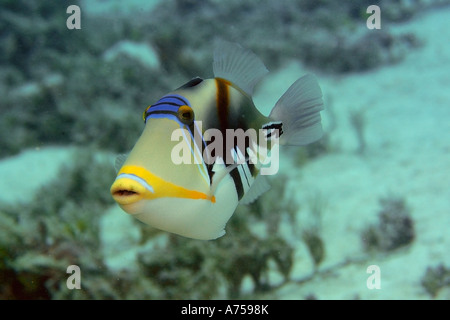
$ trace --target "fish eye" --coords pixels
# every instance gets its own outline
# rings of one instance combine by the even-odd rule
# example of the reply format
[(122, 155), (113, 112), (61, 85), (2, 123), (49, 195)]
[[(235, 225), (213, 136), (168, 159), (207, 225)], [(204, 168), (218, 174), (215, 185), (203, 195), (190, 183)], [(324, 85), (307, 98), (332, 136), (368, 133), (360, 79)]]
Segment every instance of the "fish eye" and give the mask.
[(190, 124), (193, 122), (194, 118), (194, 112), (191, 107), (190, 107), (186, 105), (183, 105), (179, 107), (178, 112), (178, 118), (185, 124)]

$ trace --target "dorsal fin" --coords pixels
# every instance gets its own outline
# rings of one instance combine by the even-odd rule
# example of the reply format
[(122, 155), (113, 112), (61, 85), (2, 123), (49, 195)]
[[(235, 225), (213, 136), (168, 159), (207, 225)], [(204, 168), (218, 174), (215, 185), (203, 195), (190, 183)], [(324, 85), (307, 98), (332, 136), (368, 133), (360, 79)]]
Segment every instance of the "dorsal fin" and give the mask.
[(229, 81), (250, 96), (252, 96), (254, 87), (268, 71), (261, 60), (250, 50), (244, 48), (239, 45), (240, 44), (228, 42), (223, 40), (216, 40), (214, 54), (213, 69), (215, 78), (222, 78)]

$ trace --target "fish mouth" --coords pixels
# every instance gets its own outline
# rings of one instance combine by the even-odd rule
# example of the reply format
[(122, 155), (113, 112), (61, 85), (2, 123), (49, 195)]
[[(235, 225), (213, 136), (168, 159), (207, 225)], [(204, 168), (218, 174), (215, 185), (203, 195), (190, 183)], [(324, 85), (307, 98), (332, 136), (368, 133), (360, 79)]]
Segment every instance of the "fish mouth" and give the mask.
[(142, 198), (139, 193), (134, 191), (123, 189), (117, 189), (119, 190), (115, 190), (111, 191), (112, 196), (113, 198), (118, 204), (123, 205), (130, 204), (138, 201)]
[(115, 191), (111, 194), (115, 197), (127, 197), (135, 195), (138, 195), (138, 193), (134, 191), (122, 189), (120, 189)]
[(110, 192), (114, 200), (120, 205), (127, 205), (132, 204), (141, 200), (144, 199), (149, 191), (142, 184), (135, 180), (131, 178), (118, 176), (115, 181), (111, 187)]
[(152, 200), (166, 197), (171, 198), (201, 199), (210, 201), (215, 204), (215, 198), (213, 194), (204, 193), (196, 190), (188, 189), (165, 180), (141, 167), (128, 165), (121, 168), (116, 179), (111, 187), (110, 192), (115, 201), (121, 206), (130, 205), (141, 200)]

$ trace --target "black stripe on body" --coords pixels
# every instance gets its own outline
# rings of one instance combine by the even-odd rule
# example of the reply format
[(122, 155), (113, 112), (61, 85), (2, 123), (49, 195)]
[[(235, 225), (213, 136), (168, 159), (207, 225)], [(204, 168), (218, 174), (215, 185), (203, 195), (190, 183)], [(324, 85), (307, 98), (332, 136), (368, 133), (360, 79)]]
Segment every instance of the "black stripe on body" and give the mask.
[[(223, 139), (223, 150), (222, 154), (224, 157), (224, 161), (226, 161), (229, 152), (231, 155), (231, 150), (226, 150), (226, 129), (230, 129), (229, 124), (229, 115), (230, 94), (229, 87), (230, 83), (225, 80), (220, 78), (216, 78), (216, 105), (217, 117), (219, 121), (219, 130), (221, 131)], [(240, 175), (239, 170), (236, 168), (229, 173), (233, 180), (239, 201), (243, 197), (244, 193), (244, 188), (242, 183), (242, 179)], [(227, 163), (226, 163), (226, 166), (232, 165)]]
[[(233, 179), (235, 185), (238, 198), (240, 200), (251, 187), (254, 181), (256, 168), (252, 164), (252, 170), (250, 167), (251, 164), (249, 163), (248, 156), (245, 156), (246, 158), (245, 162), (244, 162), (231, 171), (230, 174)], [(237, 146), (233, 150), (237, 152)], [(238, 161), (243, 159), (237, 159)]]
[(229, 121), (228, 116), (229, 118), (229, 109), (228, 111), (230, 100), (229, 87), (229, 82), (223, 79), (216, 78), (216, 85), (217, 89), (216, 96), (216, 100), (217, 114), (219, 121), (220, 126), (220, 130), (225, 138), (226, 129), (228, 128)]
[(257, 170), (256, 166), (248, 161), (247, 164), (252, 175), (254, 178), (257, 174)]
[(283, 131), (282, 126), (282, 122), (272, 122), (262, 126), (262, 129), (265, 130), (266, 139), (270, 140), (272, 137), (272, 133), (275, 132), (277, 132), (273, 130), (278, 130), (278, 134), (277, 138), (278, 138), (282, 135)]
[(239, 172), (237, 168), (236, 168), (230, 172), (230, 176), (231, 176), (234, 182), (238, 198), (239, 201), (243, 196), (244, 194), (244, 189), (242, 184), (242, 180)]
[[(224, 79), (216, 78), (216, 111), (218, 122), (218, 126), (224, 138), (223, 143), (223, 150), (224, 161), (226, 161), (228, 157), (232, 158), (232, 151), (236, 151), (237, 147), (237, 140), (232, 143), (234, 149), (228, 150), (226, 149), (227, 141), (226, 129), (235, 129), (239, 128), (245, 131), (249, 128), (242, 117), (241, 112), (233, 113), (233, 108), (236, 106), (231, 106), (230, 82)], [(253, 164), (249, 162), (249, 157), (246, 149), (252, 145), (247, 143), (246, 142), (244, 150), (240, 150), (246, 161), (231, 171), (230, 175), (233, 180), (236, 190), (237, 196), (239, 200), (244, 196), (245, 192), (249, 189), (255, 178), (258, 172), (257, 167)], [(212, 168), (208, 167), (208, 171), (211, 177), (213, 175)], [(227, 167), (234, 164), (225, 163)], [(239, 171), (239, 166), (242, 171)], [(248, 171), (251, 176), (248, 176)]]

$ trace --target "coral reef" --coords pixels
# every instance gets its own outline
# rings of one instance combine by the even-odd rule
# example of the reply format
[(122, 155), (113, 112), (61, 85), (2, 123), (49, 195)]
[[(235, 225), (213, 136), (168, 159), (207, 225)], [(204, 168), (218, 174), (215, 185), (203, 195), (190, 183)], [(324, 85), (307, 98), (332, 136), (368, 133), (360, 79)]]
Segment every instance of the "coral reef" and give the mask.
[(439, 266), (432, 267), (428, 267), (422, 279), (421, 283), (423, 287), (427, 292), (429, 294), (434, 298), (442, 288), (450, 286), (450, 269), (446, 267), (442, 264), (437, 265)]
[(308, 210), (307, 217), (304, 218), (301, 229), (301, 236), (307, 248), (311, 258), (314, 264), (315, 271), (317, 271), (318, 267), (325, 257), (325, 244), (323, 240), (321, 235), (322, 231), (322, 219), (323, 211), (325, 210), (326, 204), (324, 196), (319, 193), (314, 193), (309, 196), (308, 203)]
[(107, 162), (97, 159), (92, 152), (80, 152), (73, 155), (77, 161), (74, 165), (63, 168), (57, 179), (42, 188), (29, 203), (3, 208), (0, 212), (0, 231), (1, 235), (0, 242), (1, 261), (0, 266), (0, 277), (2, 285), (0, 295), (1, 299), (20, 299), (55, 298), (55, 293), (65, 281), (66, 277), (65, 273), (67, 266), (74, 264), (82, 264), (86, 273), (100, 273), (103, 268), (102, 258), (94, 248), (98, 248), (98, 217), (112, 202), (108, 194), (104, 192), (110, 184), (110, 178), (114, 173), (112, 167), (108, 170)]
[(414, 222), (404, 199), (403, 198), (390, 196), (390, 197), (381, 198), (380, 201), (381, 209), (378, 215), (379, 220), (379, 224), (367, 228), (362, 234), (362, 238), (365, 249), (371, 250), (375, 249), (383, 251), (391, 251), (409, 244), (415, 239)]

